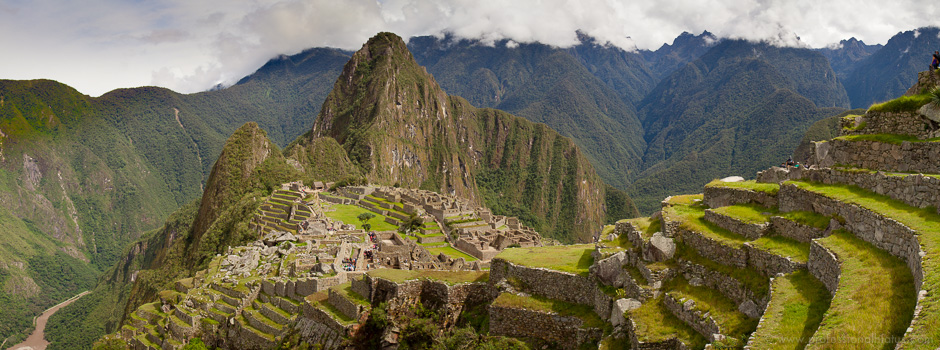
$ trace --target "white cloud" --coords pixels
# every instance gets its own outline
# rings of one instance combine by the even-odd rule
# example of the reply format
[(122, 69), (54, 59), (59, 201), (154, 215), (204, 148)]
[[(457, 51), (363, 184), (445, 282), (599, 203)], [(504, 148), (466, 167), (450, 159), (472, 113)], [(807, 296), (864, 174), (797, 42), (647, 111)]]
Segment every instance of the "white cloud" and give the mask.
[(870, 44), (882, 43), (898, 32), (936, 23), (940, 7), (929, 1), (893, 2), (888, 11), (883, 0), (824, 1), (814, 0), (516, 0), (512, 1), (490, 0), (164, 0), (149, 1), (97, 0), (80, 2), (47, 0), (0, 2), (0, 33), (15, 33), (19, 35), (0, 35), (0, 46), (5, 48), (0, 60), (0, 79), (52, 78), (71, 85), (88, 94), (98, 95), (114, 88), (153, 84), (184, 92), (201, 91), (221, 82), (231, 84), (278, 54), (293, 54), (310, 47), (327, 46), (355, 50), (378, 31), (392, 31), (402, 36), (451, 34), (490, 43), (509, 38), (512, 44), (539, 42), (563, 47), (578, 43), (576, 29), (596, 38), (598, 43), (606, 43), (628, 49), (655, 49), (685, 31), (699, 33), (707, 29), (720, 37), (766, 40), (777, 45), (823, 47), (854, 36)]

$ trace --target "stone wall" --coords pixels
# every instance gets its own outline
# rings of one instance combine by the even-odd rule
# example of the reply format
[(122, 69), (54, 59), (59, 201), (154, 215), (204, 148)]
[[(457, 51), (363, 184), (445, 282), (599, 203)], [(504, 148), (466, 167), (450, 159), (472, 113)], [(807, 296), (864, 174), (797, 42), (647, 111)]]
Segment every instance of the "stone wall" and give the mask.
[[(759, 319), (757, 327), (748, 339), (747, 343), (744, 348), (744, 350), (761, 350), (759, 349), (752, 348), (752, 343), (758, 335), (764, 336), (760, 330), (765, 325), (765, 320), (766, 312), (769, 307), (769, 302), (761, 308), (760, 313), (761, 315)], [(769, 281), (771, 288), (769, 288), (767, 298), (768, 302), (772, 298), (773, 290), (773, 285), (775, 277), (771, 277)]]
[(361, 305), (356, 303), (331, 289), (328, 289), (328, 303), (334, 307), (343, 314), (352, 319), (358, 320), (364, 309)]
[(625, 221), (622, 222), (617, 222), (615, 225), (614, 233), (619, 236), (626, 235), (627, 239), (632, 243), (634, 247), (637, 247), (642, 249), (644, 245), (644, 241), (638, 230), (632, 223)]
[(526, 292), (548, 298), (573, 303), (593, 306), (597, 315), (603, 319), (609, 319), (613, 300), (598, 288), (598, 283), (591, 278), (570, 273), (557, 271), (541, 268), (536, 268), (516, 265), (499, 258), (492, 259), (490, 274), (490, 281), (493, 285), (510, 278), (521, 283)]
[(844, 226), (856, 236), (905, 261), (915, 280), (915, 290), (921, 290), (923, 278), (923, 271), (921, 263), (921, 250), (916, 231), (912, 230), (894, 219), (887, 218), (856, 205), (842, 202), (808, 191), (801, 189), (794, 185), (781, 185), (780, 194), (780, 211), (805, 210), (811, 210), (820, 214), (841, 217), (845, 221)]
[(679, 240), (695, 249), (699, 254), (705, 258), (727, 266), (742, 268), (746, 268), (748, 263), (747, 254), (743, 249), (738, 249), (727, 246), (712, 239), (686, 229), (680, 227), (679, 232)]
[(755, 240), (768, 233), (770, 226), (768, 222), (762, 223), (747, 223), (739, 220), (739, 219), (716, 212), (710, 209), (706, 209), (704, 215), (704, 219), (715, 224), (720, 227), (745, 237), (749, 240)]
[(420, 303), (426, 307), (436, 310), (444, 316), (444, 326), (453, 325), (458, 321), (460, 313), (467, 307), (492, 302), (498, 295), (498, 291), (487, 283), (469, 283), (450, 285), (444, 282), (426, 279), (411, 280), (399, 283), (366, 275), (363, 280), (372, 292), (371, 296), (373, 304), (387, 302), (387, 310), (390, 315), (409, 312), (410, 308)]
[(880, 172), (852, 171), (828, 168), (816, 169), (804, 169), (797, 176), (789, 176), (788, 179), (799, 179), (828, 184), (844, 184), (853, 185), (878, 194), (885, 195), (915, 207), (924, 208), (932, 206), (940, 209), (940, 178), (918, 174), (890, 175)]
[(779, 216), (771, 217), (771, 226), (774, 232), (778, 235), (806, 243), (810, 242), (813, 238), (820, 238), (826, 236), (826, 231), (810, 226), (801, 224)]
[(640, 340), (636, 334), (636, 327), (635, 322), (628, 318), (624, 328), (625, 332), (633, 350), (688, 350), (687, 346), (681, 342), (678, 338), (674, 336), (666, 340), (657, 342), (644, 342)]
[(743, 304), (749, 301), (763, 307), (770, 301), (768, 296), (759, 297), (755, 292), (749, 289), (740, 281), (732, 277), (705, 267), (680, 258), (678, 269), (685, 279), (690, 281), (697, 279), (701, 281), (702, 285), (718, 291), (725, 296), (739, 305)]
[(323, 324), (310, 319), (300, 318), (294, 326), (303, 341), (309, 344), (321, 344), (324, 349), (338, 349), (343, 345), (344, 337), (344, 333), (338, 331)]
[(663, 297), (664, 306), (674, 315), (706, 338), (710, 341), (715, 341), (714, 334), (722, 334), (718, 325), (707, 313), (696, 309), (694, 301), (690, 299), (678, 300), (669, 293), (666, 293)]
[(779, 273), (787, 274), (797, 270), (806, 268), (806, 263), (797, 262), (787, 257), (783, 257), (763, 250), (755, 247), (749, 242), (744, 243), (744, 249), (747, 253), (748, 259), (748, 265), (766, 276), (774, 276)]
[(841, 131), (841, 135), (872, 134), (892, 134), (913, 136), (922, 139), (932, 138), (938, 136), (936, 125), (917, 111), (910, 111), (908, 112), (867, 112), (864, 116), (860, 116), (852, 120), (844, 120)]
[(552, 313), (493, 305), (489, 306), (489, 330), (491, 335), (499, 335), (503, 336), (535, 338), (557, 343), (561, 349), (578, 349), (580, 345), (591, 342), (598, 343), (603, 335), (603, 330), (595, 328), (584, 327), (582, 320), (576, 317), (564, 316)]
[(871, 141), (851, 141), (834, 139), (824, 142), (817, 142), (808, 161), (810, 165), (816, 165), (821, 168), (828, 167), (838, 164), (844, 164), (866, 169), (902, 172), (931, 173), (935, 174), (940, 173), (940, 143), (934, 142), (903, 142), (899, 144), (894, 144)]
[(809, 272), (825, 285), (828, 291), (833, 295), (837, 292), (841, 271), (841, 267), (835, 254), (827, 249), (817, 242), (813, 241), (810, 247), (810, 252), (808, 262), (808, 268)]
[(704, 189), (704, 203), (711, 208), (715, 208), (739, 204), (743, 204), (752, 203), (761, 205), (767, 207), (773, 207), (777, 206), (777, 201), (776, 196), (763, 192), (744, 189), (713, 186), (706, 186)]

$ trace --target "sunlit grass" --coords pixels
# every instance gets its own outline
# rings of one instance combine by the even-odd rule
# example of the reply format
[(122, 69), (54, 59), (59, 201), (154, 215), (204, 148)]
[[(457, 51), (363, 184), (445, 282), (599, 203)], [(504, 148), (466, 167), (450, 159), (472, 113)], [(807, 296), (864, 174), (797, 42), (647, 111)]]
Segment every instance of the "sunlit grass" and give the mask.
[(593, 263), (593, 259), (590, 254), (594, 249), (594, 244), (581, 244), (577, 245), (569, 245), (522, 248), (508, 248), (499, 253), (495, 258), (501, 258), (514, 264), (532, 267), (540, 267), (560, 271), (578, 274), (584, 276), (588, 276), (588, 270)]
[(799, 270), (788, 275), (776, 278), (772, 287), (773, 293), (759, 329), (752, 335), (749, 344), (753, 349), (798, 350), (803, 348), (816, 331), (830, 303), (831, 298), (830, 294), (823, 284), (805, 270)]

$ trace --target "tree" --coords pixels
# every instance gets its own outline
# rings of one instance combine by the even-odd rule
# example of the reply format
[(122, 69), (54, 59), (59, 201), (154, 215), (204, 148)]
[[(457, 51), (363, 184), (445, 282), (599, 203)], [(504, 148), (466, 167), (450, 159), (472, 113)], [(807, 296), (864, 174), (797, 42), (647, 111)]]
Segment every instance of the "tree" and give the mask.
[(409, 218), (403, 222), (399, 228), (399, 231), (407, 234), (420, 228), (423, 224), (423, 220), (415, 214), (411, 214)]
[(357, 219), (361, 221), (362, 223), (362, 228), (368, 232), (371, 228), (371, 224), (368, 224), (368, 221), (375, 217), (376, 215), (372, 213), (368, 212), (363, 212), (357, 216)]

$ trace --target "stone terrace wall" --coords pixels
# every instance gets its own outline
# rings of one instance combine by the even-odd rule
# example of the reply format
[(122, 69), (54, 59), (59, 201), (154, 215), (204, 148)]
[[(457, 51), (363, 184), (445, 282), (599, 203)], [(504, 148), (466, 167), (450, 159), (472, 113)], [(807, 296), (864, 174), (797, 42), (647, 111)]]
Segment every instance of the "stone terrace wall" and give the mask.
[[(850, 125), (842, 124), (841, 135), (870, 134), (896, 134), (913, 136), (922, 139), (927, 139), (937, 136), (937, 131), (933, 124), (929, 119), (914, 110), (909, 112), (868, 112), (863, 116), (859, 116), (856, 121), (849, 121)], [(852, 127), (857, 123), (864, 123), (865, 127), (857, 129), (846, 129), (845, 126)]]
[(597, 315), (603, 319), (609, 319), (613, 300), (600, 290), (597, 282), (590, 278), (570, 273), (557, 271), (541, 268), (535, 268), (517, 265), (496, 257), (492, 262), (490, 273), (490, 282), (494, 284), (507, 279), (512, 278), (521, 283), (529, 293), (567, 302), (585, 305), (592, 305)]
[(757, 248), (751, 245), (749, 241), (744, 244), (744, 249), (747, 253), (749, 265), (766, 276), (774, 276), (779, 273), (787, 274), (797, 270), (806, 268), (806, 263), (802, 263), (794, 261), (789, 258), (780, 256)]
[(695, 309), (695, 302), (688, 298), (684, 303), (674, 298), (671, 294), (667, 293), (663, 298), (664, 305), (671, 313), (691, 327), (710, 341), (714, 341), (713, 334), (721, 334), (720, 329), (716, 322), (709, 316), (707, 312), (703, 312)]
[[(399, 312), (419, 303), (442, 312), (445, 317), (445, 325), (455, 323), (458, 319), (461, 312), (468, 306), (489, 303), (498, 296), (498, 291), (487, 283), (480, 282), (449, 285), (444, 282), (426, 279), (411, 280), (399, 283), (366, 275), (362, 283), (368, 284), (371, 291), (371, 296), (367, 297), (374, 305), (383, 302), (387, 302), (389, 313)], [(357, 289), (366, 289), (361, 286)]]
[(576, 317), (568, 317), (555, 314), (536, 311), (491, 305), (489, 309), (490, 334), (517, 337), (530, 337), (555, 342), (563, 349), (578, 349), (581, 344), (592, 342), (599, 342), (603, 334), (603, 330), (595, 328), (583, 328), (583, 321)]
[(666, 340), (658, 342), (641, 342), (636, 334), (636, 325), (631, 319), (627, 319), (625, 326), (625, 332), (631, 344), (631, 349), (638, 350), (688, 350), (688, 347), (675, 337), (670, 338)]
[(715, 224), (720, 227), (745, 237), (749, 240), (754, 240), (759, 238), (766, 234), (770, 227), (769, 223), (746, 223), (732, 217), (715, 212), (710, 209), (706, 209), (704, 215), (704, 219)]
[(780, 211), (805, 210), (811, 210), (824, 215), (837, 215), (844, 218), (846, 228), (858, 237), (899, 258), (906, 262), (915, 280), (915, 290), (921, 290), (923, 278), (923, 271), (921, 263), (921, 250), (916, 232), (897, 221), (880, 215), (855, 205), (842, 202), (808, 191), (800, 189), (794, 185), (781, 185), (780, 194)]
[(802, 242), (807, 243), (816, 238), (820, 238), (826, 236), (826, 231), (810, 226), (801, 224), (778, 216), (773, 216), (771, 219), (771, 226), (775, 233), (781, 236), (793, 239)]
[(777, 200), (775, 196), (764, 192), (748, 190), (748, 189), (731, 188), (714, 186), (706, 186), (704, 189), (704, 203), (711, 208), (715, 208), (739, 204), (743, 204), (752, 203), (761, 205), (767, 207), (773, 207), (777, 206)]
[(712, 239), (686, 229), (680, 228), (678, 231), (680, 240), (684, 243), (696, 249), (701, 256), (724, 265), (741, 268), (746, 268), (748, 261), (746, 251), (726, 246)]
[(324, 349), (339, 349), (344, 340), (344, 333), (338, 331), (312, 319), (303, 318), (299, 318), (294, 327), (300, 335), (302, 340), (310, 344), (322, 344)]
[(846, 164), (867, 169), (903, 172), (940, 173), (940, 142), (904, 142), (900, 145), (870, 141), (851, 141), (834, 139), (823, 143), (817, 143), (810, 158), (810, 165), (816, 165), (820, 167), (830, 167), (836, 164)]
[(766, 305), (769, 301), (769, 297), (758, 298), (756, 294), (745, 286), (743, 283), (732, 277), (710, 269), (704, 266), (687, 261), (683, 259), (679, 259), (679, 271), (687, 281), (697, 278), (701, 280), (703, 285), (709, 288), (716, 290), (739, 305), (744, 303), (750, 301), (762, 307)]
[(915, 207), (924, 208), (931, 206), (940, 208), (940, 178), (918, 174), (902, 175), (887, 175), (883, 173), (858, 172), (827, 168), (821, 169), (807, 169), (802, 171), (800, 175), (792, 178), (828, 184), (843, 184), (854, 185), (869, 191), (890, 197)]
[(808, 268), (809, 272), (825, 285), (828, 291), (833, 295), (837, 291), (841, 272), (841, 268), (836, 255), (814, 240), (810, 247), (810, 252), (808, 262)]

